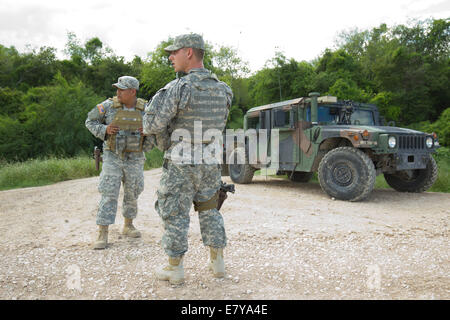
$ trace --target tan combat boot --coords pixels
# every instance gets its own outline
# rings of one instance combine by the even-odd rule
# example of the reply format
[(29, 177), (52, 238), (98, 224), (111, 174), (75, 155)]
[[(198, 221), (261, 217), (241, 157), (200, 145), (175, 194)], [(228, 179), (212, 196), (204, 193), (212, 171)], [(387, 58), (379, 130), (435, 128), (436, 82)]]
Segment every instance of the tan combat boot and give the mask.
[(141, 237), (141, 233), (134, 227), (132, 223), (133, 219), (125, 218), (124, 219), (124, 225), (122, 233), (124, 235), (133, 238), (137, 238)]
[(108, 225), (105, 226), (99, 225), (99, 232), (97, 240), (94, 244), (94, 249), (104, 249), (107, 247), (108, 229)]
[(219, 278), (223, 278), (225, 275), (225, 268), (223, 256), (223, 248), (216, 248), (210, 247), (210, 262), (209, 267), (210, 269), (213, 273), (214, 277)]
[(177, 258), (169, 257), (169, 264), (165, 266), (158, 270), (157, 269), (156, 275), (158, 280), (167, 280), (172, 284), (182, 284), (184, 281), (184, 279), (183, 256)]

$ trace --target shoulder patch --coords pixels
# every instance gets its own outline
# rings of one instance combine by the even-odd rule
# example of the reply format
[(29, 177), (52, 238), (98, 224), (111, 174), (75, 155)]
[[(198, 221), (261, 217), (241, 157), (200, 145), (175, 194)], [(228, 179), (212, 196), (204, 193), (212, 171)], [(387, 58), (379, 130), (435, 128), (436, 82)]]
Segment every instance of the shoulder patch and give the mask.
[(97, 105), (98, 110), (100, 114), (104, 114), (105, 112), (105, 110), (102, 104), (98, 104), (100, 105)]

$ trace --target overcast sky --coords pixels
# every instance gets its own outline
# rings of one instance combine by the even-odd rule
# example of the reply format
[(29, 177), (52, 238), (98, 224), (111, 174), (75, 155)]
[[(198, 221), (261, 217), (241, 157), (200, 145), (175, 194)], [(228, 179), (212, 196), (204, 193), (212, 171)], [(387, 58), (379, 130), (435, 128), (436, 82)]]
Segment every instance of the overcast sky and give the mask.
[(8, 47), (13, 45), (22, 52), (27, 44), (33, 47), (49, 46), (58, 49), (58, 57), (62, 58), (68, 32), (74, 32), (82, 43), (93, 37), (97, 37), (118, 55), (123, 56), (129, 61), (135, 54), (143, 58), (162, 41), (180, 34), (193, 32), (202, 34), (205, 40), (215, 45), (224, 45), (236, 48), (240, 57), (249, 63), (250, 68), (255, 71), (261, 68), (267, 60), (273, 57), (276, 50), (281, 51), (289, 58), (310, 61), (317, 57), (327, 48), (333, 47), (338, 33), (357, 28), (361, 30), (376, 27), (385, 22), (390, 26), (405, 23), (412, 19), (439, 18), (450, 18), (450, 0), (316, 0), (302, 1), (276, 0), (266, 1), (230, 0), (222, 1), (190, 0), (149, 1), (129, 0), (123, 1), (101, 0), (56, 1), (50, 0), (0, 0), (0, 44)]

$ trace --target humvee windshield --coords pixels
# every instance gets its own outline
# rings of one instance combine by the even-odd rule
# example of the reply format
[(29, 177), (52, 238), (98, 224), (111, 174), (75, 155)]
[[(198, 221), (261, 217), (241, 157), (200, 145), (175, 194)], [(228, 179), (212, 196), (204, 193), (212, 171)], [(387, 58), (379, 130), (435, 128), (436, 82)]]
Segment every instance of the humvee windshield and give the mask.
[[(334, 125), (339, 124), (340, 111), (342, 110), (342, 106), (330, 105), (320, 105), (318, 108), (318, 120), (319, 124), (324, 125)], [(376, 125), (375, 120), (375, 116), (372, 110), (365, 109), (358, 107), (354, 107), (350, 117), (351, 124), (360, 125), (367, 125), (372, 126)], [(258, 113), (249, 115), (247, 119), (247, 129), (260, 129), (265, 126), (261, 126), (259, 114)], [(290, 119), (289, 110), (286, 110), (284, 115), (283, 120), (277, 120), (282, 122), (275, 125), (277, 127), (289, 127), (290, 123), (289, 124)], [(311, 111), (310, 107), (306, 107), (306, 121), (311, 121)], [(262, 117), (266, 114), (263, 112)]]
[[(322, 105), (318, 107), (318, 118), (319, 124), (328, 124), (330, 125), (334, 124), (338, 124), (339, 118), (339, 108), (335, 106)], [(351, 117), (351, 124), (366, 125), (375, 125), (374, 115), (372, 111), (363, 109), (354, 108)], [(311, 121), (311, 112), (309, 106), (306, 111), (306, 121)]]

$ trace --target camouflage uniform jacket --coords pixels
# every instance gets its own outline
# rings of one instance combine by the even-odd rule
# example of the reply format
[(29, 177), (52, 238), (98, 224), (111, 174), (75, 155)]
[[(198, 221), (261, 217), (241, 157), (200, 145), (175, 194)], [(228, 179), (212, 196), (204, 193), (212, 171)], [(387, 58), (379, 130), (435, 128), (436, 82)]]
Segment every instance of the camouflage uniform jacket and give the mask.
[[(223, 82), (218, 80), (215, 75), (208, 70), (203, 68), (196, 68), (190, 70), (186, 76), (173, 80), (157, 92), (149, 105), (147, 105), (143, 121), (145, 134), (152, 134), (170, 136), (175, 129), (180, 128), (184, 128), (192, 130), (194, 120), (200, 120), (205, 123), (203, 127), (204, 131), (209, 128), (213, 128), (223, 131), (226, 123), (228, 114), (232, 99), (232, 92), (228, 85)], [(200, 97), (195, 95), (203, 89), (197, 90), (201, 83), (209, 82), (213, 82), (207, 85), (214, 87), (216, 93), (219, 92), (222, 99), (216, 99), (212, 96), (206, 96)], [(173, 143), (168, 143), (169, 147), (166, 150), (164, 158), (171, 159), (171, 152), (178, 143), (184, 143), (184, 141), (173, 141), (176, 139), (171, 139)], [(201, 114), (205, 112), (218, 114), (216, 118), (211, 120)], [(195, 112), (195, 108), (200, 109), (201, 105), (205, 106), (203, 110), (198, 113), (198, 118), (194, 118)], [(193, 150), (194, 152), (203, 152), (200, 150)]]

